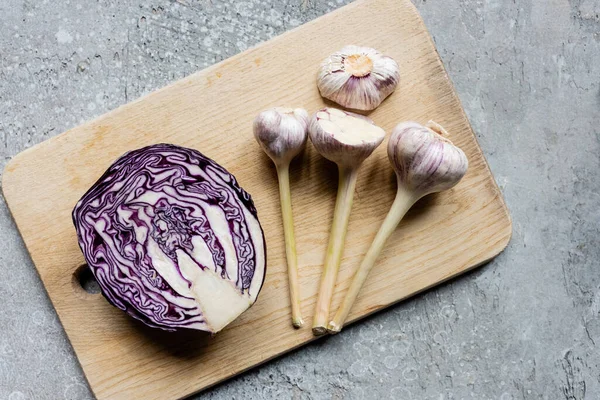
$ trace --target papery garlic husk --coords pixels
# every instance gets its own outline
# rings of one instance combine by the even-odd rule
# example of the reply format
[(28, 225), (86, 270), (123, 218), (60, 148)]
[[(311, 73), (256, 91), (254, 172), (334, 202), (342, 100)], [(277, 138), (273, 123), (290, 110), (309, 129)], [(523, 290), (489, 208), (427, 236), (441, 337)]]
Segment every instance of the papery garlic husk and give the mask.
[(399, 67), (396, 61), (372, 48), (349, 45), (334, 53), (322, 62), (317, 78), (317, 86), (322, 96), (347, 108), (366, 111), (375, 109), (387, 97), (395, 90), (400, 80), (400, 74)]
[(385, 137), (385, 131), (379, 127), (369, 118), (350, 112), (329, 107), (317, 111), (311, 119), (309, 127), (309, 135), (312, 143), (321, 155), (341, 166), (352, 165), (358, 165), (368, 157), (381, 143)]
[(468, 166), (468, 159), (462, 150), (456, 146), (447, 138), (447, 132), (439, 125), (431, 120), (425, 127), (416, 122), (409, 121), (398, 124), (394, 129), (388, 143), (388, 156), (397, 175), (399, 184), (408, 190), (417, 194), (421, 197), (427, 194), (446, 190), (456, 185), (466, 173)]
[(277, 107), (261, 112), (255, 119), (253, 125), (254, 136), (267, 155), (276, 163), (289, 163), (294, 157), (300, 153), (306, 144), (309, 119), (308, 113), (303, 108), (289, 108)]

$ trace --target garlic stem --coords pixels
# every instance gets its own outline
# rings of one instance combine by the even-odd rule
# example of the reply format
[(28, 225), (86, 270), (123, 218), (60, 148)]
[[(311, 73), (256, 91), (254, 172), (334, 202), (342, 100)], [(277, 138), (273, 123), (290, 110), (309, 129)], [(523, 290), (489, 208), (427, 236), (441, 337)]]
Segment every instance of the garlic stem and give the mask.
[(289, 163), (281, 165), (276, 163), (279, 186), (280, 199), (285, 241), (290, 297), (292, 312), (292, 323), (295, 328), (300, 328), (304, 324), (301, 313), (300, 305), (299, 284), (296, 245), (292, 212), (290, 187), (289, 180)]
[(418, 199), (419, 197), (410, 192), (403, 187), (399, 185), (396, 197), (388, 213), (368, 251), (359, 267), (355, 273), (351, 284), (345, 296), (342, 304), (329, 324), (328, 331), (331, 333), (338, 333), (342, 328), (364, 282), (388, 239), (394, 231), (406, 213)]
[(338, 190), (332, 226), (320, 286), (312, 330), (315, 335), (324, 335), (327, 331), (327, 322), (329, 318), (330, 307), (343, 252), (349, 218), (353, 202), (353, 197), (357, 179), (357, 172), (358, 168), (352, 168), (339, 165), (339, 179)]

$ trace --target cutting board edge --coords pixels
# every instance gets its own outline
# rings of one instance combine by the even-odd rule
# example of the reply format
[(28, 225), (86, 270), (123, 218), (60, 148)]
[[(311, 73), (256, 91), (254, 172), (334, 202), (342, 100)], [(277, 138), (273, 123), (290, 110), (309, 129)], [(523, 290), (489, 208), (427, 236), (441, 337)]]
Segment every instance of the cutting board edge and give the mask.
[(438, 286), (476, 269), (490, 262), (502, 253), (507, 248), (512, 236), (512, 223), (508, 220), (509, 224), (507, 225), (508, 231), (503, 239), (498, 249), (495, 249), (492, 254), (471, 266), (464, 268), (453, 274), (450, 274), (446, 277), (432, 284), (388, 304), (382, 305), (377, 305), (377, 308), (369, 311), (365, 314), (353, 319), (349, 319), (343, 326), (346, 327), (360, 321), (377, 313), (387, 310), (391, 307)]
[[(454, 101), (458, 103), (462, 120), (467, 126), (468, 130), (476, 143), (477, 143), (476, 149), (479, 155), (484, 162), (484, 165), (493, 184), (497, 195), (503, 208), (505, 215), (508, 220), (510, 230), (510, 234), (505, 245), (503, 247), (493, 258), (503, 251), (509, 243), (512, 236), (512, 219), (505, 200), (501, 191), (497, 183), (487, 160), (483, 153), (481, 146), (475, 134), (472, 124), (466, 114), (462, 101), (458, 95), (453, 81), (450, 77), (439, 53), (432, 36), (420, 13), (412, 1), (410, 1), (410, 6), (416, 14), (427, 34), (426, 36), (429, 45), (434, 51), (436, 55), (436, 63), (440, 66), (444, 77), (449, 84), (451, 89), (451, 96)], [(389, 1), (397, 1), (395, 0), (386, 0)]]
[[(2, 181), (0, 185), (2, 189), (2, 194), (6, 201), (5, 202), (10, 213), (12, 219), (16, 226), (20, 236), (27, 250), (27, 254), (33, 263), (34, 269), (42, 285), (43, 290), (53, 308), (60, 323), (60, 326), (69, 344), (76, 356), (75, 360), (83, 372), (84, 366), (81, 362), (76, 349), (72, 342), (71, 337), (67, 332), (60, 312), (53, 299), (53, 297), (48, 290), (46, 283), (42, 278), (40, 269), (35, 261), (28, 245), (28, 243), (21, 231), (18, 220), (16, 219), (12, 209), (10, 200), (6, 193), (5, 188), (6, 171), (11, 162), (15, 159), (13, 158), (7, 164), (4, 169), (2, 176)], [(99, 398), (92, 385), (86, 372), (83, 375), (86, 383), (96, 398)]]

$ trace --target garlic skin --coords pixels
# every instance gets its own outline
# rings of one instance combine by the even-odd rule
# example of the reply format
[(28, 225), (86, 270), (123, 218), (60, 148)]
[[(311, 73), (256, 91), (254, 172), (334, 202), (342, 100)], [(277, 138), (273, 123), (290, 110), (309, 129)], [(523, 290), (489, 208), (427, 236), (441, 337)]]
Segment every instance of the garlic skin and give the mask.
[(398, 184), (404, 186), (408, 190), (421, 196), (450, 189), (458, 183), (466, 173), (468, 166), (468, 160), (463, 151), (446, 138), (447, 132), (439, 125), (432, 121), (423, 126), (415, 122), (410, 121), (398, 124), (394, 129), (388, 143), (388, 157), (398, 177)]
[(277, 107), (261, 112), (255, 119), (253, 125), (254, 136), (259, 144), (268, 156), (277, 164), (288, 164), (297, 155), (301, 152), (305, 145), (307, 140), (307, 131), (309, 120), (309, 116), (306, 110), (299, 108), (294, 109), (288, 108)]
[(368, 157), (381, 143), (385, 137), (385, 131), (374, 124), (372, 120), (361, 115), (329, 107), (317, 111), (311, 119), (309, 127), (309, 135), (312, 143), (321, 155), (341, 166), (353, 166), (358, 165)]
[(331, 55), (322, 62), (317, 77), (317, 85), (322, 97), (333, 101), (346, 108), (367, 111), (375, 109), (387, 97), (395, 90), (400, 80), (400, 74), (399, 67), (396, 61), (372, 48), (349, 45)]

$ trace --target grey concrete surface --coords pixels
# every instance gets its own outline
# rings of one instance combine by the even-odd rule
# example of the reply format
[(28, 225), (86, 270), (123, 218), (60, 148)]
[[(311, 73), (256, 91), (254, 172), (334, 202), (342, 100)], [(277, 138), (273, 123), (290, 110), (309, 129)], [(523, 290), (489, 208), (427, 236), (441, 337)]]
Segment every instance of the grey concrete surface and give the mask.
[[(506, 251), (488, 265), (345, 330), (342, 334), (321, 341), (244, 374), (196, 397), (204, 399), (500, 399), (600, 399), (600, 152), (600, 0), (414, 0), (432, 34), (511, 211), (515, 233)], [(3, 0), (0, 4), (0, 169), (15, 154), (71, 127), (343, 5), (346, 1), (314, 1), (304, 10), (300, 1), (142, 0), (55, 1)], [(0, 202), (0, 399), (86, 399), (92, 397), (80, 368), (2, 198)]]

